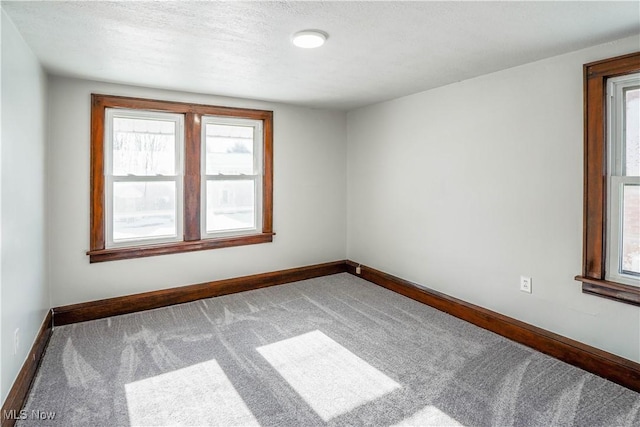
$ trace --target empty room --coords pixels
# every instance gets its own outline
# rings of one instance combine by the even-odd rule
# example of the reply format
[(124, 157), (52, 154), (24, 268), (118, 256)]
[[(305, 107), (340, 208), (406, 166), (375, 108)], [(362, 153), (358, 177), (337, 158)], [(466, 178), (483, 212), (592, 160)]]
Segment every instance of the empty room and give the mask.
[(636, 1), (9, 1), (1, 0), (0, 237), (0, 393), (4, 426), (640, 426), (640, 3)]

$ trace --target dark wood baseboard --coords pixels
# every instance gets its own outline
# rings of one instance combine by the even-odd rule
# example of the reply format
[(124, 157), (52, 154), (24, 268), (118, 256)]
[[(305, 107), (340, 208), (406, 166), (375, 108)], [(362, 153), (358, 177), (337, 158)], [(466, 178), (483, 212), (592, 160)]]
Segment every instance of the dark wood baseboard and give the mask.
[(445, 294), (419, 286), (411, 282), (369, 267), (361, 265), (361, 273), (356, 275), (356, 267), (360, 264), (347, 260), (347, 271), (366, 280), (418, 301), (534, 349), (640, 393), (640, 364), (554, 333), (449, 296)]
[(53, 323), (57, 326), (86, 321), (163, 307), (213, 297), (287, 283), (344, 272), (345, 272), (347, 263), (343, 260), (334, 262), (253, 275), (204, 283), (107, 299), (53, 308)]
[(51, 309), (47, 314), (42, 324), (31, 349), (2, 407), (1, 421), (0, 425), (3, 427), (12, 427), (18, 418), (25, 403), (31, 386), (52, 332), (53, 325)]
[(328, 263), (199, 284), (54, 308), (47, 314), (29, 354), (2, 407), (1, 427), (12, 427), (23, 406), (52, 332), (53, 325), (62, 325), (151, 309), (207, 298), (340, 273), (347, 272), (503, 336), (638, 392), (640, 392), (640, 364), (489, 310), (423, 287), (411, 282), (366, 266), (361, 266), (361, 274), (356, 274), (357, 263), (350, 261), (337, 261)]

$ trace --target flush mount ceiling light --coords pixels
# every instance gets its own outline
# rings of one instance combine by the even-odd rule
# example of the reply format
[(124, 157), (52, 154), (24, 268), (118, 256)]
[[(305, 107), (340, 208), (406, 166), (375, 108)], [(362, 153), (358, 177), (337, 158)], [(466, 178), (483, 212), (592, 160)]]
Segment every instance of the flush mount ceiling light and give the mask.
[(328, 36), (326, 33), (318, 30), (305, 30), (295, 33), (293, 36), (292, 41), (295, 46), (302, 48), (316, 48), (322, 46), (326, 40)]

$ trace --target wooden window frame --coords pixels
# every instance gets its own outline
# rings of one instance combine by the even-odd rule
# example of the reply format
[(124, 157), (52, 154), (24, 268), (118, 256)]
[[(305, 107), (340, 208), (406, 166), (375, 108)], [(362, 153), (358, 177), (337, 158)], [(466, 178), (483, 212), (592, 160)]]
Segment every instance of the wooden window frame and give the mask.
[[(91, 263), (237, 246), (272, 242), (274, 234), (273, 229), (273, 111), (226, 107), (96, 94), (91, 94), (90, 229), (90, 248), (87, 254)], [(106, 112), (106, 108), (117, 108), (175, 113), (184, 114), (185, 144), (183, 207), (183, 241), (167, 243), (111, 248), (105, 248), (105, 170), (104, 136)], [(263, 122), (262, 232), (214, 238), (201, 239), (201, 120), (203, 116), (231, 117), (258, 120)]]
[(607, 112), (606, 104), (607, 79), (633, 73), (640, 72), (640, 51), (630, 54), (590, 63), (583, 66), (584, 78), (584, 191), (583, 246), (583, 263), (582, 274), (574, 278), (582, 283), (582, 292), (634, 305), (640, 305), (640, 288), (633, 286), (606, 280), (607, 248)]

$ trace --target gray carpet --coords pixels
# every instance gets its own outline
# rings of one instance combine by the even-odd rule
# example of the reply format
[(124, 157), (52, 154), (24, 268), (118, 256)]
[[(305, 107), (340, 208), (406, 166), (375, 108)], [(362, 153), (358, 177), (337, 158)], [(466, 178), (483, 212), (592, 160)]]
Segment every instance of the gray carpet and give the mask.
[[(640, 395), (622, 387), (346, 273), (165, 308), (55, 328), (25, 408), (26, 419), (18, 421), (17, 426), (239, 425), (286, 426), (343, 425), (586, 426), (640, 426)], [(55, 412), (54, 420), (42, 421), (48, 412)]]

